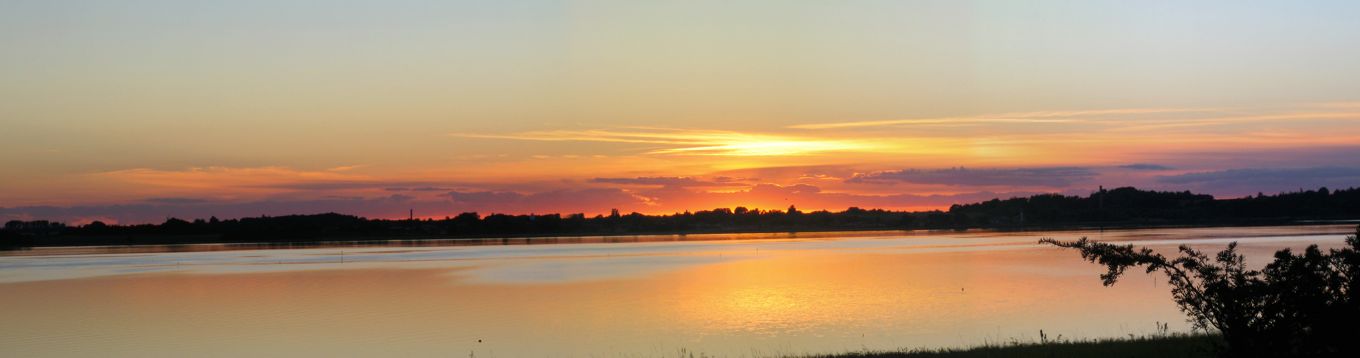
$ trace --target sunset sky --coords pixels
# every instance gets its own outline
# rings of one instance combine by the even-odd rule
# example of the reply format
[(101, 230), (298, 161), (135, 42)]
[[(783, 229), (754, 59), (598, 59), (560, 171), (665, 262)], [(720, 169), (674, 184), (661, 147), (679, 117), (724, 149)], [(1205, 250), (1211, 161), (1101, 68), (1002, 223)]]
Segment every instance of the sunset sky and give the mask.
[(1047, 192), (1085, 194), (1103, 185), (1203, 192), (1228, 197), (1360, 183), (1360, 1), (1148, 1), (75, 1), (0, 1), (0, 219), (52, 219), (73, 222), (161, 222), (167, 217), (234, 217), (335, 211), (371, 217), (442, 217), (465, 213), (673, 212), (735, 206), (842, 210), (849, 206), (912, 210), (945, 208), (954, 203)]

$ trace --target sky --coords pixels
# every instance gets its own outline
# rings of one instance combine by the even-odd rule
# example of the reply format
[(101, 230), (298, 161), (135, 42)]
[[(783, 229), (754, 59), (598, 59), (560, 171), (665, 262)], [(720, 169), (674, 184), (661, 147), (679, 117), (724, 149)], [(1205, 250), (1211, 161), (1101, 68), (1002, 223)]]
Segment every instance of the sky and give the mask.
[(926, 211), (966, 202), (1039, 193), (1087, 194), (1101, 186), (1201, 192), (1228, 197), (1318, 188), (1360, 186), (1360, 25), (1360, 3), (1349, 1), (142, 1), (0, 1), (0, 219), (133, 223), (214, 216), (221, 218), (335, 212), (382, 218), (451, 216), (460, 213), (606, 213), (611, 209), (656, 214), (734, 207), (844, 210), (847, 206)]

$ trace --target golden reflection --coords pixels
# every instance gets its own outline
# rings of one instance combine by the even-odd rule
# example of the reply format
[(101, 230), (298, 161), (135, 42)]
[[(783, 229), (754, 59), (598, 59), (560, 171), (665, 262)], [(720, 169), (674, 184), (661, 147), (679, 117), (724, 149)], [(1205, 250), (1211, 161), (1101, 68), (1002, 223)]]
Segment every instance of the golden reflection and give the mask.
[[(683, 321), (697, 330), (721, 332), (743, 332), (760, 335), (771, 335), (829, 327), (845, 327), (883, 319), (882, 311), (901, 301), (924, 301), (929, 294), (922, 286), (910, 287), (883, 281), (887, 276), (866, 274), (864, 262), (845, 261), (842, 256), (795, 252), (791, 253), (770, 254), (776, 256), (704, 267), (680, 279), (683, 291), (705, 292), (690, 300), (680, 301), (674, 308)], [(904, 272), (902, 276), (890, 279), (912, 281), (913, 272)]]
[(732, 291), (724, 301), (727, 305), (724, 309), (728, 311), (744, 312), (748, 315), (763, 316), (782, 316), (799, 315), (799, 311), (805, 303), (794, 298), (791, 290), (783, 290), (772, 287), (750, 287)]
[[(205, 352), (234, 356), (447, 355), (512, 356), (618, 355), (622, 352), (659, 356), (681, 348), (721, 355), (788, 352), (840, 352), (849, 347), (878, 349), (955, 346), (1024, 335), (1039, 328), (1071, 335), (1117, 336), (1154, 321), (1179, 322), (1181, 317), (1162, 291), (1135, 282), (1106, 289), (1095, 278), (1097, 268), (1056, 250), (1015, 250), (919, 253), (840, 249), (778, 249), (785, 244), (766, 242), (761, 247), (734, 241), (729, 248), (701, 253), (707, 259), (641, 276), (565, 282), (524, 283), (471, 280), (469, 276), (503, 266), (538, 263), (570, 272), (559, 257), (457, 262), (462, 268), (438, 267), (437, 262), (387, 264), (391, 267), (228, 274), (151, 274), (0, 284), (0, 313), (8, 322), (0, 328), (0, 354), (8, 356), (182, 356)], [(613, 267), (624, 258), (590, 256), (576, 259), (592, 267)], [(694, 252), (671, 252), (648, 260), (662, 260), (663, 256), (692, 257)]]

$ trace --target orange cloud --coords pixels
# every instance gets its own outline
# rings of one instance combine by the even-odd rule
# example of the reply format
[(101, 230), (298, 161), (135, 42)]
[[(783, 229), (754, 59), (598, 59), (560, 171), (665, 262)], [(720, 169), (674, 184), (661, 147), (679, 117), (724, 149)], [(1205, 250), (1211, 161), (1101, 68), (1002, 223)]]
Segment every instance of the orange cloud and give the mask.
[(266, 167), (196, 167), (179, 170), (165, 170), (146, 168), (139, 168), (96, 173), (91, 176), (101, 180), (107, 180), (132, 186), (129, 191), (151, 194), (158, 196), (174, 196), (181, 195), (223, 197), (229, 198), (258, 196), (286, 192), (289, 185), (324, 183), (348, 183), (374, 181), (368, 176), (350, 173), (352, 168), (338, 168), (329, 170), (309, 171), (273, 166)]
[(347, 181), (366, 179), (367, 177), (350, 174), (340, 173), (345, 170), (305, 171), (273, 166), (240, 168), (234, 167), (195, 167), (182, 170), (162, 170), (146, 168), (129, 169), (99, 173), (95, 175), (127, 182), (173, 188), (210, 188), (233, 187), (262, 187), (285, 183), (327, 181)]

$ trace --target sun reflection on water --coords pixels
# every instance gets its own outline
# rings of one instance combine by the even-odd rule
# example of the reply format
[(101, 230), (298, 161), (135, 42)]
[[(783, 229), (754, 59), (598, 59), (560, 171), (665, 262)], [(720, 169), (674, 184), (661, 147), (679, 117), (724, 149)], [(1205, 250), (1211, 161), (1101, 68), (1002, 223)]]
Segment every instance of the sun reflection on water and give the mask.
[[(1040, 329), (1069, 337), (1115, 337), (1149, 332), (1155, 322), (1170, 322), (1179, 331), (1184, 318), (1154, 278), (1133, 276), (1113, 287), (1101, 287), (1096, 276), (1101, 270), (1067, 251), (1013, 243), (1034, 241), (1039, 236), (1091, 236), (1087, 233), (1031, 233), (961, 237), (953, 233), (945, 236), (695, 242), (434, 248), (404, 251), (353, 251), (347, 255), (358, 262), (339, 263), (325, 255), (330, 249), (311, 250), (0, 258), (4, 275), (44, 275), (42, 281), (24, 277), (0, 284), (0, 356), (184, 356), (207, 351), (230, 356), (451, 356), (667, 356), (680, 348), (721, 356), (770, 355), (970, 345), (1030, 337)], [(1143, 242), (1173, 250), (1181, 235), (1218, 238), (1203, 241), (1220, 247), (1219, 239), (1240, 239), (1253, 256), (1283, 246), (1341, 242), (1349, 225), (1325, 236), (1299, 228), (1168, 229), (1106, 234), (1106, 238), (1156, 236)], [(105, 272), (192, 257), (199, 261), (182, 271), (121, 274)], [(273, 264), (278, 254), (303, 263)], [(958, 244), (940, 250), (941, 241)], [(43, 272), (75, 270), (75, 274)]]

